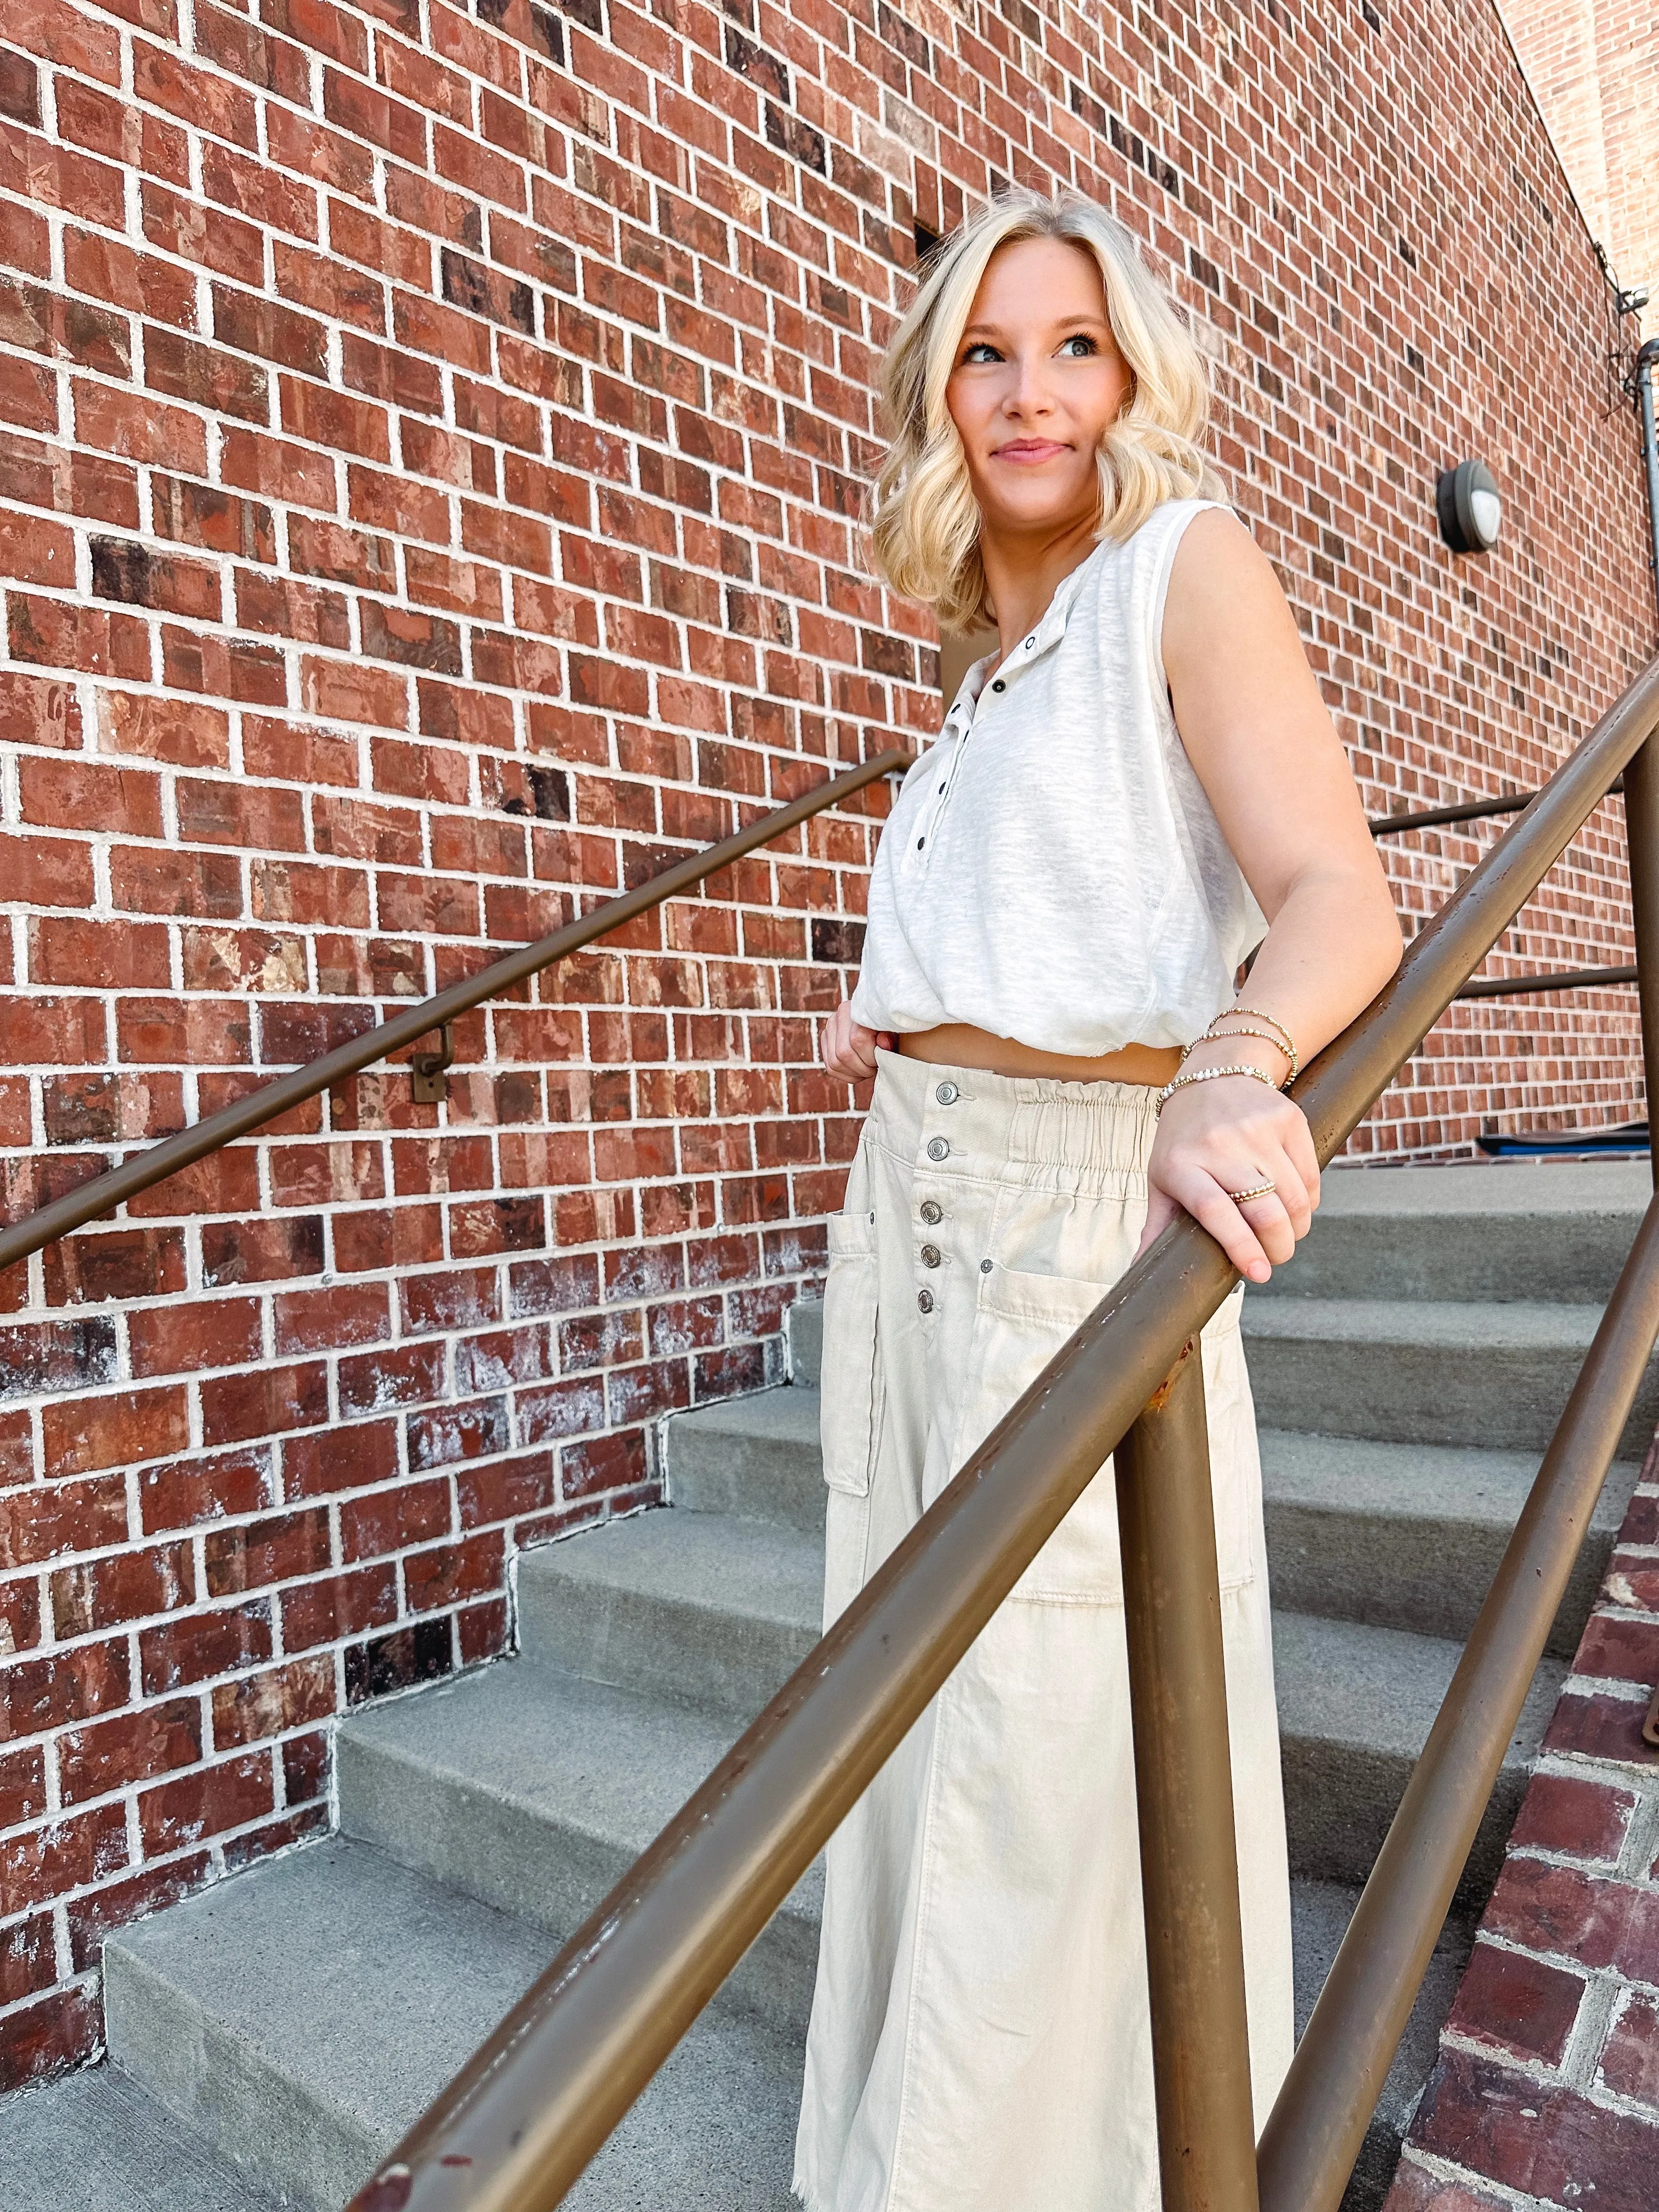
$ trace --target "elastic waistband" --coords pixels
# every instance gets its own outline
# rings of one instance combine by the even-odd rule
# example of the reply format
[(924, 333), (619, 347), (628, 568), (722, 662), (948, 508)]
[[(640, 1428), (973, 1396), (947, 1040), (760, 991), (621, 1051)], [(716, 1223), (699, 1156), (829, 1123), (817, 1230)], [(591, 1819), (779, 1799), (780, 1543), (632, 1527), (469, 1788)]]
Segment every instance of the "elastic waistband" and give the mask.
[(963, 1171), (987, 1176), (1015, 1169), (1024, 1180), (1048, 1179), (1072, 1188), (1121, 1187), (1126, 1178), (1143, 1176), (1156, 1128), (1157, 1091), (1146, 1086), (998, 1074), (978, 1069), (946, 1066), (878, 1050), (878, 1075), (868, 1127), (877, 1144), (904, 1158), (915, 1158), (940, 1137), (948, 1144), (948, 1156)]

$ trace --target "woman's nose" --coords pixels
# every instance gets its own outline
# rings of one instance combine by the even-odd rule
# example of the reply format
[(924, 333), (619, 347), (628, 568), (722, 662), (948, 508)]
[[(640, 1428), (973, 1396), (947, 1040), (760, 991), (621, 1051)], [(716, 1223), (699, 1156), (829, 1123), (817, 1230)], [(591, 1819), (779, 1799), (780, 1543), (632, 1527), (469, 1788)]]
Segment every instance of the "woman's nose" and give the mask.
[(1019, 364), (1007, 397), (1006, 404), (1011, 410), (1028, 415), (1046, 411), (1051, 403), (1041, 364)]

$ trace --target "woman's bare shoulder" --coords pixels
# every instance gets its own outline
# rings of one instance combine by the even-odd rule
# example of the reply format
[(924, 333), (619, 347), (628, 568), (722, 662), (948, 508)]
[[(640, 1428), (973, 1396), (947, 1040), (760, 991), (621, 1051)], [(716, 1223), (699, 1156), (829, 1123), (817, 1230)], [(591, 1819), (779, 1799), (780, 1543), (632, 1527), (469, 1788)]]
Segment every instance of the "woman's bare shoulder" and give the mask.
[(1176, 549), (1171, 575), (1171, 589), (1182, 580), (1206, 580), (1264, 571), (1272, 577), (1272, 565), (1262, 552), (1247, 523), (1232, 508), (1217, 504), (1202, 506), (1186, 524)]
[(1191, 518), (1176, 550), (1165, 603), (1162, 640), (1166, 665), (1172, 667), (1190, 650), (1213, 659), (1218, 646), (1249, 641), (1258, 651), (1269, 638), (1302, 657), (1294, 618), (1273, 565), (1244, 522), (1229, 508), (1207, 507)]

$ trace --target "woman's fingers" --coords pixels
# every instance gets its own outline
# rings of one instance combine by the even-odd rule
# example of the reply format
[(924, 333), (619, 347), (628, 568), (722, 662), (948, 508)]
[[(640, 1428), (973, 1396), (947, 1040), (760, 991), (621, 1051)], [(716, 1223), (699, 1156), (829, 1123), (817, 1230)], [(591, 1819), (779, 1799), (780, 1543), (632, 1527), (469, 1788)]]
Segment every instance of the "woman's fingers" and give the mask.
[(1149, 1204), (1146, 1223), (1133, 1256), (1137, 1260), (1182, 1209), (1176, 1200), (1156, 1184), (1149, 1188)]
[(1258, 1143), (1241, 1162), (1237, 1143), (1226, 1147), (1234, 1158), (1215, 1158), (1221, 1147), (1174, 1148), (1152, 1165), (1152, 1190), (1147, 1225), (1161, 1228), (1177, 1206), (1184, 1208), (1219, 1242), (1232, 1264), (1250, 1281), (1266, 1282), (1273, 1266), (1286, 1263), (1310, 1225), (1314, 1204), (1299, 1167), (1285, 1147)]
[(820, 1036), (821, 1056), (827, 1073), (854, 1084), (872, 1079), (877, 1072), (875, 1048), (885, 1038), (853, 1021), (849, 1001), (843, 1000), (822, 1026)]
[(1309, 1231), (1317, 1197), (1310, 1192), (1300, 1166), (1287, 1149), (1268, 1162), (1263, 1162), (1264, 1173), (1251, 1178), (1251, 1184), (1235, 1188), (1247, 1188), (1259, 1182), (1272, 1181), (1274, 1186), (1273, 1196), (1281, 1206), (1297, 1242)]
[(1276, 1192), (1243, 1202), (1231, 1201), (1242, 1221), (1248, 1226), (1267, 1260), (1273, 1264), (1284, 1264), (1293, 1256), (1298, 1236), (1286, 1206)]
[[(1212, 1177), (1203, 1178), (1204, 1187), (1197, 1188), (1182, 1200), (1186, 1210), (1221, 1246), (1231, 1264), (1249, 1280), (1264, 1284), (1271, 1274), (1271, 1261), (1243, 1209), (1235, 1203)], [(1294, 1238), (1289, 1237), (1289, 1249), (1293, 1252)], [(1279, 1219), (1283, 1224), (1283, 1209), (1279, 1208)]]
[(1304, 1115), (1298, 1111), (1285, 1134), (1285, 1151), (1301, 1181), (1311, 1209), (1316, 1209), (1320, 1201), (1321, 1174), (1310, 1128)]

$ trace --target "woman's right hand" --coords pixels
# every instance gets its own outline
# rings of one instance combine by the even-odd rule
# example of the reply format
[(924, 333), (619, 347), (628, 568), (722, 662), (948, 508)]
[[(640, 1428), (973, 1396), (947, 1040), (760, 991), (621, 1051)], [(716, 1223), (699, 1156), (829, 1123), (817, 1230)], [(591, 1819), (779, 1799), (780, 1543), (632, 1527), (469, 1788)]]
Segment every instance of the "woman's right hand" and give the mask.
[(872, 1080), (877, 1073), (876, 1048), (895, 1050), (897, 1040), (892, 1033), (873, 1031), (853, 1020), (850, 1000), (843, 1000), (821, 1027), (820, 1044), (822, 1061), (829, 1073), (854, 1084)]

